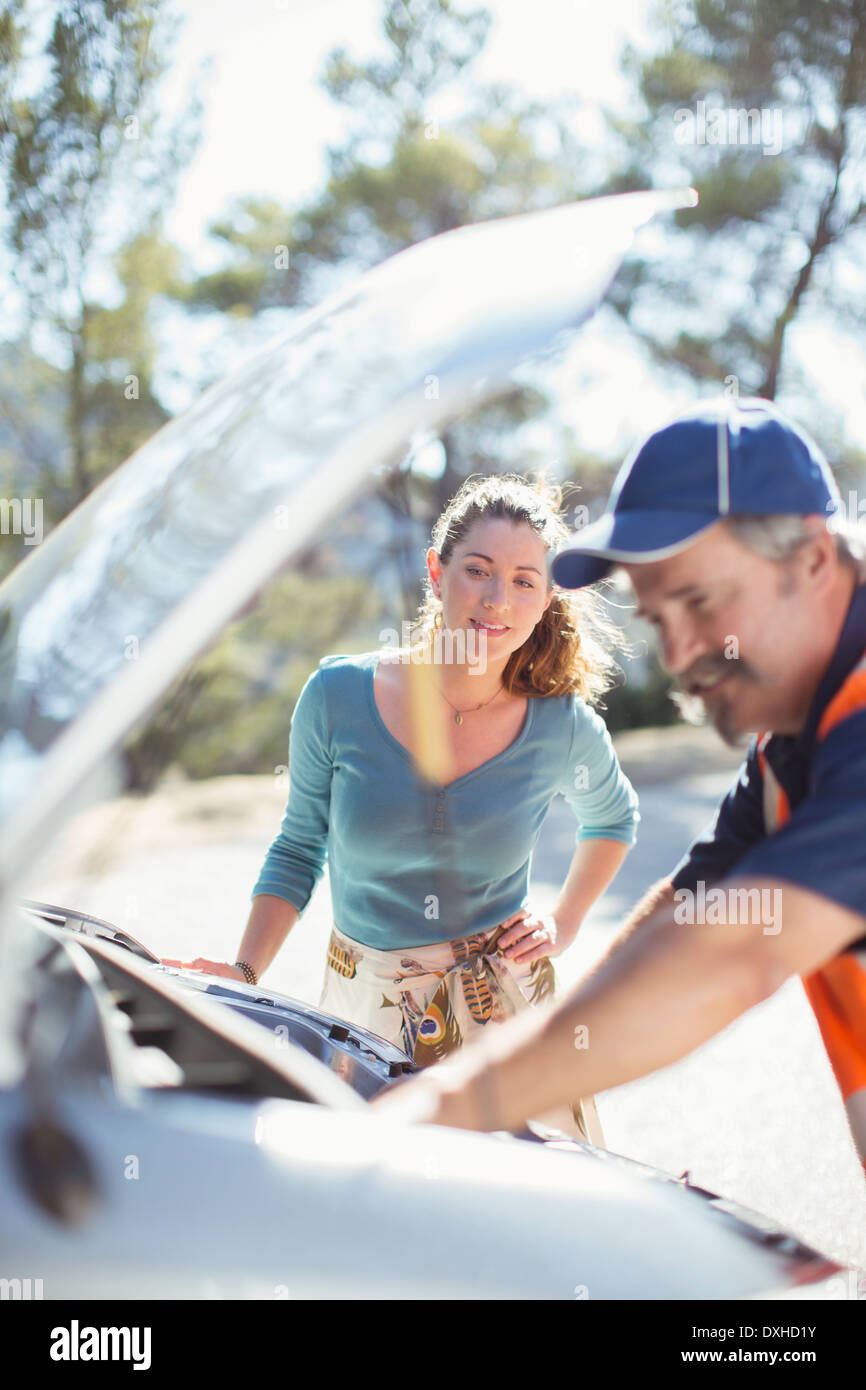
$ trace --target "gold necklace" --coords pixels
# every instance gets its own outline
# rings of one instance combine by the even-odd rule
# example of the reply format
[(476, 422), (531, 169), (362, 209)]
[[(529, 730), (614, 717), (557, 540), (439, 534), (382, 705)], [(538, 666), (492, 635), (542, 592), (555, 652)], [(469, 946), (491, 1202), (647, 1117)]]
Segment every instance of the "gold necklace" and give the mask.
[(463, 714), (480, 710), (493, 701), (504, 688), (501, 684), (494, 695), (479, 704), (464, 711), (459, 711), (437, 686), (438, 691), (455, 712), (455, 723), (460, 726), (463, 722)]

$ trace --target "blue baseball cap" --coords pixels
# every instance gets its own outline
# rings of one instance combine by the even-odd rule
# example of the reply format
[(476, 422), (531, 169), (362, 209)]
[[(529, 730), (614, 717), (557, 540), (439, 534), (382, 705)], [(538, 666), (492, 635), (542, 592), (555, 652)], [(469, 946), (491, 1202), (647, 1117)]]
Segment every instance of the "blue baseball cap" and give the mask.
[(604, 516), (574, 533), (573, 541), (554, 556), (550, 565), (553, 581), (564, 588), (581, 588), (605, 577), (617, 562), (637, 563), (661, 560), (687, 547), (700, 533), (727, 515), (822, 514), (827, 518), (841, 508), (841, 497), (826, 459), (812, 439), (767, 400), (720, 398), (701, 402), (651, 434), (628, 456), (617, 475)]

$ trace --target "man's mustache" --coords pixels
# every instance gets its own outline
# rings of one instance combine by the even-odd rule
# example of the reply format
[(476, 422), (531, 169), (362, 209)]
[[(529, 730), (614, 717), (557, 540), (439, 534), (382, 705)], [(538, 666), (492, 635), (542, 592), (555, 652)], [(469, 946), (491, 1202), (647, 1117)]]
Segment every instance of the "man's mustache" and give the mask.
[(701, 693), (700, 686), (716, 679), (730, 675), (733, 662), (736, 674), (743, 679), (754, 681), (760, 680), (758, 674), (750, 664), (740, 657), (736, 658), (720, 653), (702, 657), (689, 668), (674, 679), (674, 689), (684, 695), (698, 698)]

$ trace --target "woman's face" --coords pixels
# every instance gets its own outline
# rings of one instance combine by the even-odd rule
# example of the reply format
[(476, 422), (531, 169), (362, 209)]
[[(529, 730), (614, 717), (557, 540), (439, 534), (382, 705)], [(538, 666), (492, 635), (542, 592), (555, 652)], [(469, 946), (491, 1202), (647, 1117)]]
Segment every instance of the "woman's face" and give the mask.
[(464, 539), (455, 545), (448, 563), (443, 565), (434, 547), (427, 551), (427, 564), (434, 593), (443, 601), (443, 627), (452, 630), (463, 629), (483, 633), (488, 662), (504, 661), (526, 641), (553, 598), (547, 575), (547, 547), (530, 524), (500, 518), (475, 521)]

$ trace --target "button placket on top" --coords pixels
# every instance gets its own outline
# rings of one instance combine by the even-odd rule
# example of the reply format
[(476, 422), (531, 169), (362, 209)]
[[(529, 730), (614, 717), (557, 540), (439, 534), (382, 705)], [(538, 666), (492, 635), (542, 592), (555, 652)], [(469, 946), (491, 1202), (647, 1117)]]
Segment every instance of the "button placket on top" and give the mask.
[(432, 828), (434, 832), (444, 833), (444, 814), (445, 790), (441, 788), (436, 794), (434, 814)]

